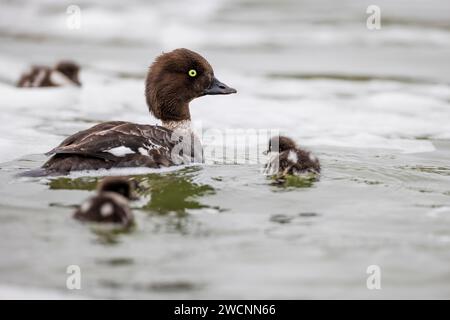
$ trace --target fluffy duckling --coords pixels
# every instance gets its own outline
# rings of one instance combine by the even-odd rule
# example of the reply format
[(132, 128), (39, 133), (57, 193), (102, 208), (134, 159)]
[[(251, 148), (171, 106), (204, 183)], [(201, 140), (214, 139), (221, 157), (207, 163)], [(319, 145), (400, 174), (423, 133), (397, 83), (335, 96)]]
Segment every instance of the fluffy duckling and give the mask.
[(98, 184), (98, 194), (86, 200), (77, 210), (74, 214), (74, 218), (83, 221), (90, 221), (104, 223), (116, 223), (121, 224), (124, 226), (130, 226), (134, 220), (133, 215), (128, 205), (128, 201), (133, 198), (133, 186), (127, 177), (106, 177)]
[(265, 168), (265, 173), (271, 175), (277, 175), (279, 178), (287, 175), (301, 175), (310, 173), (313, 174), (320, 174), (320, 164), (318, 159), (308, 151), (302, 149), (290, 138), (283, 136), (275, 136), (270, 139), (268, 149), (264, 153), (270, 156)]
[(17, 83), (17, 87), (23, 87), (27, 88), (36, 87), (48, 87), (71, 86), (81, 86), (81, 82), (79, 80), (79, 76), (80, 66), (76, 63), (72, 61), (59, 61), (54, 67), (42, 66), (32, 66), (31, 69), (23, 74)]

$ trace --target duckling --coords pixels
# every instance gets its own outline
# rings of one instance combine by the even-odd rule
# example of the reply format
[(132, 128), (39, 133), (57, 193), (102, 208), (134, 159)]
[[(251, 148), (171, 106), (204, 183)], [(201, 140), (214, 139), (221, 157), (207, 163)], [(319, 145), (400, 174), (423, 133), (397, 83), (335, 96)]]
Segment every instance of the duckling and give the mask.
[(47, 87), (70, 86), (81, 86), (81, 82), (79, 80), (79, 76), (80, 66), (76, 63), (72, 61), (59, 61), (54, 67), (42, 66), (32, 66), (30, 70), (22, 75), (17, 84), (17, 87)]
[(134, 217), (128, 205), (128, 201), (133, 199), (133, 186), (129, 179), (124, 177), (105, 177), (99, 184), (97, 189), (98, 191), (96, 195), (88, 199), (78, 208), (74, 214), (74, 218), (83, 221), (90, 221), (104, 223), (117, 223), (127, 227), (133, 223)]
[(313, 174), (319, 174), (321, 170), (319, 160), (312, 154), (308, 151), (302, 149), (290, 138), (283, 136), (275, 136), (270, 139), (268, 149), (264, 154), (269, 155), (269, 160), (265, 167), (265, 173), (271, 175), (277, 175), (277, 177), (283, 177), (289, 175), (301, 175), (310, 173)]
[(238, 92), (221, 82), (215, 77), (212, 67), (204, 57), (190, 50), (182, 48), (160, 55), (150, 67), (146, 80), (145, 96), (150, 113), (162, 121), (162, 126), (138, 124), (124, 121), (114, 121), (101, 123), (66, 138), (62, 143), (46, 154), (52, 156), (43, 166), (41, 172), (31, 172), (30, 175), (57, 175), (66, 174), (76, 170), (84, 170), (107, 169), (115, 167), (147, 167), (156, 168), (196, 162), (203, 162), (203, 155), (200, 142), (191, 129), (191, 120), (189, 104), (193, 99), (207, 95), (226, 95)]

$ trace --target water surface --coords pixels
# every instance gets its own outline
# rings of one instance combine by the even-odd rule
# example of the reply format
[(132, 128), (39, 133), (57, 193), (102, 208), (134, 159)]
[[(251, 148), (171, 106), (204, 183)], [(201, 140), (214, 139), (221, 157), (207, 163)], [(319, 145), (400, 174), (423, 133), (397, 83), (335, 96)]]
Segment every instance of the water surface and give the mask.
[[(80, 2), (83, 12), (83, 29), (76, 31), (65, 28), (65, 5), (52, 1), (2, 2), (0, 29), (0, 104), (1, 108), (0, 145), (0, 293), (1, 297), (164, 298), (450, 298), (450, 149), (448, 120), (450, 116), (450, 30), (447, 1), (378, 1), (382, 11), (382, 29), (375, 32), (366, 30), (366, 1), (233, 1), (177, 1), (160, 3), (149, 1)], [(206, 164), (160, 171), (144, 170), (74, 174), (68, 177), (16, 178), (16, 174), (41, 165), (47, 158), (42, 155), (68, 135), (102, 121), (125, 120), (143, 123), (158, 123), (147, 111), (142, 90), (146, 68), (159, 52), (183, 46), (202, 52), (212, 64), (219, 79), (238, 89), (239, 94), (225, 97), (204, 97), (191, 103), (192, 117), (204, 132), (217, 129), (252, 130), (279, 129), (319, 156), (324, 170), (319, 181), (299, 186), (277, 186), (261, 173), (261, 163), (256, 163), (266, 140), (256, 141), (250, 161), (241, 153), (223, 163), (220, 153), (209, 157)], [(125, 232), (73, 221), (74, 207), (93, 194), (97, 180), (103, 174), (127, 174), (140, 183), (139, 200), (132, 203), (137, 226)], [(51, 63), (63, 57), (77, 59), (83, 66), (81, 90), (63, 89), (18, 90), (11, 86), (24, 66), (34, 62)], [(75, 263), (82, 269), (82, 291), (66, 290), (66, 267)], [(367, 290), (367, 266), (379, 265), (382, 273), (382, 290)], [(204, 137), (205, 149), (218, 142)]]

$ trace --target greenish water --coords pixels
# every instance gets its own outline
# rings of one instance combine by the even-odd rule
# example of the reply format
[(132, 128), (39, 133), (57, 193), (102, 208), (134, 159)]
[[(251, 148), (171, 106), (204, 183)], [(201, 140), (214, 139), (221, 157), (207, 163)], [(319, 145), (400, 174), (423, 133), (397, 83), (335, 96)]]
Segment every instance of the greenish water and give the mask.
[[(2, 281), (20, 286), (51, 289), (69, 297), (112, 298), (342, 298), (389, 298), (448, 297), (450, 276), (448, 269), (450, 233), (449, 226), (450, 169), (448, 165), (449, 143), (434, 140), (435, 152), (410, 155), (370, 149), (320, 148), (316, 150), (324, 169), (320, 181), (304, 186), (275, 186), (270, 179), (261, 174), (259, 166), (241, 165), (194, 166), (174, 171), (132, 176), (138, 183), (139, 200), (132, 203), (137, 223), (131, 230), (105, 229), (100, 226), (80, 223), (71, 218), (75, 206), (92, 193), (97, 177), (33, 179), (15, 178), (15, 174), (40, 163), (45, 159), (41, 156), (2, 165), (0, 173), (3, 183), (0, 188), (1, 210), (0, 233), (3, 239), (0, 250), (9, 257), (2, 262)], [(82, 272), (82, 290), (76, 292), (65, 290), (66, 267), (72, 264), (80, 265)], [(366, 289), (367, 267), (374, 264), (380, 266), (382, 273), (382, 290)]]

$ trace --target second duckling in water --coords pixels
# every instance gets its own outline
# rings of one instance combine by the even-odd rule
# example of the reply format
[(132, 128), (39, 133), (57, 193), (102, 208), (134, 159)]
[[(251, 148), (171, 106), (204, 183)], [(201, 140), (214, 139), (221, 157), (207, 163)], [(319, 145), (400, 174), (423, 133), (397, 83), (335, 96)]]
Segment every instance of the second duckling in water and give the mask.
[(314, 175), (318, 175), (321, 169), (319, 160), (312, 154), (308, 151), (302, 149), (290, 138), (283, 136), (274, 136), (269, 141), (268, 151), (263, 152), (269, 156), (269, 158), (265, 168), (265, 173), (269, 175), (275, 175), (279, 178), (289, 175), (294, 175), (298, 176), (311, 174)]
[(107, 177), (101, 181), (98, 187), (98, 194), (86, 200), (77, 210), (74, 215), (74, 218), (83, 221), (88, 221), (104, 223), (117, 223), (127, 227), (133, 223), (134, 218), (128, 204), (129, 200), (133, 199), (133, 187), (129, 179), (124, 177)]
[(49, 87), (72, 86), (82, 86), (79, 77), (80, 66), (76, 63), (72, 61), (59, 61), (54, 67), (42, 66), (32, 66), (31, 69), (24, 73), (20, 78), (17, 84), (17, 87), (31, 88), (34, 87)]

